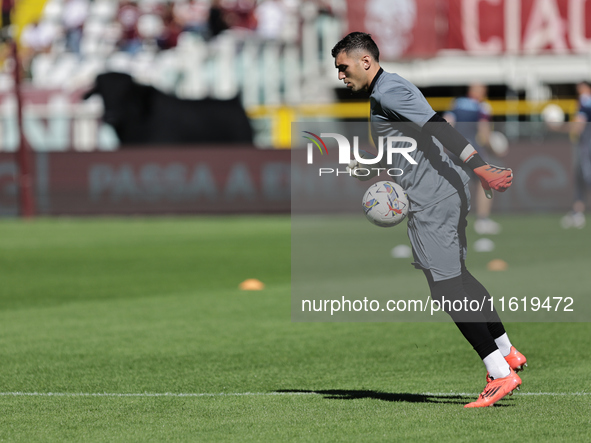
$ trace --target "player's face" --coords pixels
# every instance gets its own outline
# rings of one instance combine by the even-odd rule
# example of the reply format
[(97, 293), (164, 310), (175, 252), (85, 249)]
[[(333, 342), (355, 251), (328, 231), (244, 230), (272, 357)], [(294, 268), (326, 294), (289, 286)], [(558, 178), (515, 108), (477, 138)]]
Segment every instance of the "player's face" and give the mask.
[(487, 93), (487, 88), (485, 85), (479, 84), (472, 84), (469, 89), (469, 96), (480, 102), (484, 101), (486, 99)]
[(338, 70), (338, 76), (339, 80), (343, 80), (347, 88), (351, 89), (354, 93), (368, 88), (368, 76), (363, 57), (358, 54), (352, 54), (351, 56), (342, 51), (337, 56), (335, 59), (335, 65)]
[(577, 86), (577, 91), (579, 95), (591, 95), (591, 87), (590, 87), (585, 83), (579, 83)]

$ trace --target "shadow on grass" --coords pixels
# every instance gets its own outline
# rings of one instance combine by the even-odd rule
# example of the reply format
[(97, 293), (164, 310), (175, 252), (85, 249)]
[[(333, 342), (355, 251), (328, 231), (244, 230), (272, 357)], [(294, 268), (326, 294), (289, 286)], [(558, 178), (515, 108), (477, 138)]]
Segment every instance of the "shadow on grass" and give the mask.
[[(475, 397), (456, 394), (442, 395), (417, 394), (409, 393), (391, 393), (366, 390), (277, 390), (278, 393), (290, 393), (313, 394), (321, 395), (326, 399), (342, 400), (371, 399), (392, 402), (423, 403), (450, 404), (463, 405), (477, 399)], [(494, 407), (501, 407), (512, 406), (506, 404), (495, 404)]]

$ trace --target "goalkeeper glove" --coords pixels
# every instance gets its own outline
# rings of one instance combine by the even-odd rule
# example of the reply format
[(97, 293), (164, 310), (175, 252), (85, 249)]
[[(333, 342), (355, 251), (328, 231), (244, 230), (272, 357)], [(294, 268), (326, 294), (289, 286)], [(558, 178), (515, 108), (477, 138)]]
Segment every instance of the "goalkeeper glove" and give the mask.
[(504, 192), (511, 186), (512, 182), (513, 174), (511, 169), (499, 167), (487, 164), (476, 168), (475, 167), (474, 173), (479, 177), (487, 198), (492, 198), (492, 189), (499, 192)]

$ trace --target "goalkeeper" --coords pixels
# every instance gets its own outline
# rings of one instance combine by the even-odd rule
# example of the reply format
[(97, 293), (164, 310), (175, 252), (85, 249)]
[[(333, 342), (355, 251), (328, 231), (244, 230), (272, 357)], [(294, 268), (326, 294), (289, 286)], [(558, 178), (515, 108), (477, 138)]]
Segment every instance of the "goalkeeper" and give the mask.
[[(380, 167), (399, 168), (405, 171), (396, 181), (406, 190), (410, 202), (408, 233), (412, 247), (415, 267), (422, 270), (427, 278), (433, 300), (490, 299), (487, 290), (470, 274), (465, 265), (467, 247), (466, 237), (467, 215), (470, 208), (469, 177), (461, 168), (455, 165), (444, 152), (441, 144), (457, 156), (479, 177), (488, 198), (492, 198), (492, 190), (503, 192), (512, 185), (512, 170), (488, 165), (465, 138), (435, 113), (416, 86), (396, 74), (386, 72), (379, 66), (379, 49), (369, 34), (354, 31), (336, 44), (332, 51), (339, 77), (352, 92), (367, 91), (370, 95), (370, 120), (373, 138), (405, 135), (417, 140), (418, 148), (403, 155), (394, 155), (391, 163)], [(527, 359), (512, 346), (495, 308), (486, 312), (447, 311), (461, 332), (482, 359), (487, 370), (487, 385), (478, 399), (464, 407), (488, 407), (509, 394), (521, 384), (521, 378), (515, 373), (524, 368)], [(353, 160), (348, 167), (354, 173), (359, 164)], [(367, 153), (361, 152), (362, 157), (368, 157)], [(372, 175), (358, 178), (366, 180)]]

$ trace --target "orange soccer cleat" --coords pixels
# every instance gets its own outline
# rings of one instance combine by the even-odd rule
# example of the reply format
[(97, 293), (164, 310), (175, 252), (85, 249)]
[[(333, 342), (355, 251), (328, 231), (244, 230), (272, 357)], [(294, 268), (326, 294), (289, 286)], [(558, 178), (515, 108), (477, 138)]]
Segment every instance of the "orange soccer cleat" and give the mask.
[(464, 408), (468, 408), (487, 407), (492, 405), (507, 395), (511, 395), (515, 389), (518, 389), (521, 384), (521, 379), (512, 368), (509, 375), (505, 377), (497, 379), (492, 379), (487, 384), (484, 390), (476, 401), (465, 405)]
[(507, 362), (510, 366), (516, 373), (522, 371), (527, 365), (527, 361), (526, 357), (522, 354), (513, 346), (511, 346), (510, 354), (504, 357)]
[[(523, 370), (527, 365), (527, 361), (526, 357), (522, 354), (513, 346), (511, 346), (510, 353), (504, 357), (507, 362), (511, 368), (517, 373)], [(486, 379), (488, 384), (492, 380), (487, 371)]]

